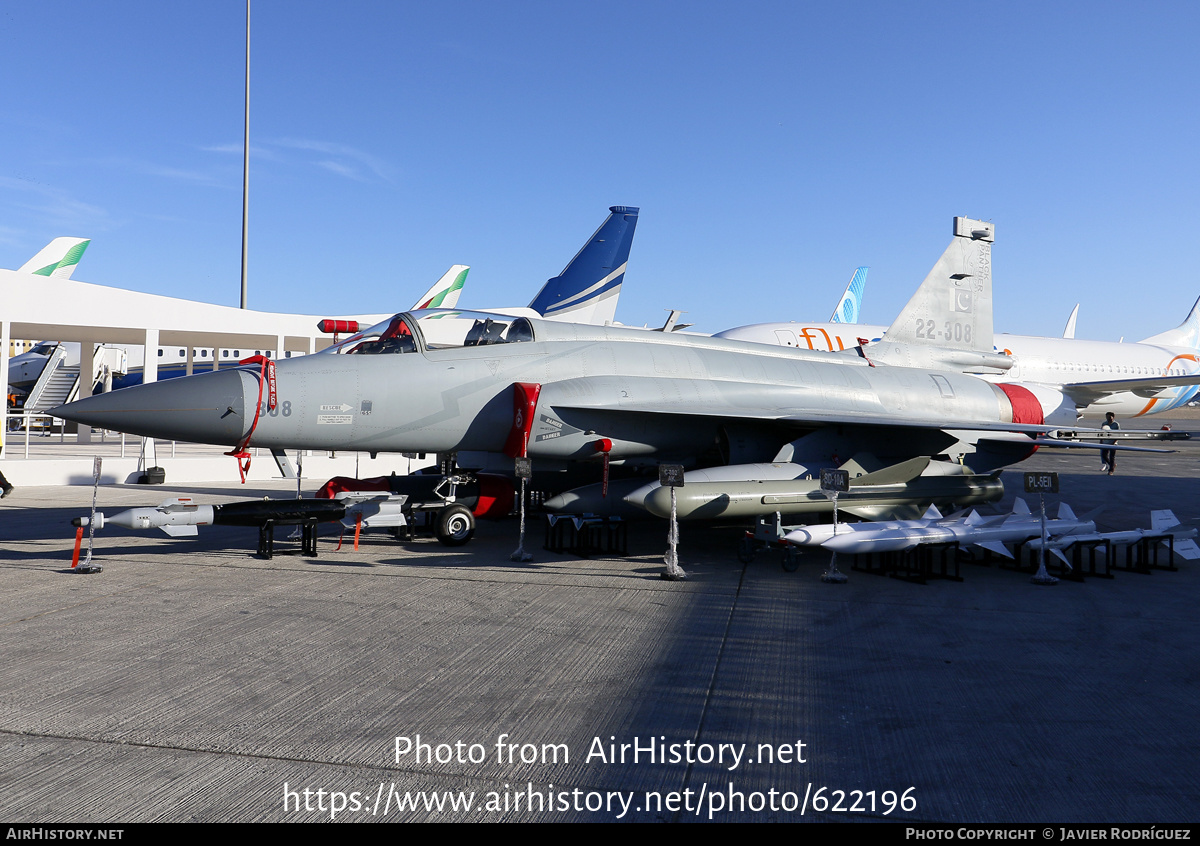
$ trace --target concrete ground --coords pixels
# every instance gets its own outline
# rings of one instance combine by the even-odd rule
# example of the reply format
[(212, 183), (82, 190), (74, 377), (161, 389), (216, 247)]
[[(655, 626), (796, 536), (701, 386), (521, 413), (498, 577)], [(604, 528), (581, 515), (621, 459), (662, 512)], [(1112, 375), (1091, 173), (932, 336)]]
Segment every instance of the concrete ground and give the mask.
[[(532, 523), (529, 564), (508, 561), (517, 540), (516, 521), (484, 525), (469, 546), (451, 550), (427, 539), (404, 544), (380, 532), (366, 534), (359, 550), (334, 550), (337, 527), (325, 526), (318, 557), (254, 557), (255, 530), (213, 527), (192, 540), (107, 528), (94, 541), (100, 575), (69, 573), (73, 531), (67, 522), (90, 508), (90, 488), (19, 488), (0, 508), (0, 818), (24, 822), (399, 820), (875, 820), (965, 822), (1168, 822), (1193, 820), (1200, 805), (1200, 728), (1193, 712), (1200, 692), (1200, 562), (1180, 562), (1180, 569), (1036, 588), (1025, 573), (965, 564), (963, 581), (914, 584), (852, 571), (845, 586), (820, 583), (827, 555), (812, 555), (790, 574), (772, 552), (739, 564), (736, 530), (682, 526), (681, 558), (691, 577), (683, 583), (661, 581), (665, 523), (635, 527), (629, 556), (585, 559), (542, 551), (540, 523)], [(1200, 525), (1200, 443), (1169, 456), (1121, 455), (1114, 478), (1098, 474), (1099, 458), (1040, 454), (1004, 477), (1011, 492), (1020, 489), (1022, 469), (1058, 469), (1064, 498), (1080, 513), (1103, 503), (1102, 530), (1148, 525), (1150, 508), (1173, 508), (1189, 527)], [(111, 512), (185, 493), (205, 502), (290, 494), (288, 482), (247, 488), (100, 488), (99, 508)]]

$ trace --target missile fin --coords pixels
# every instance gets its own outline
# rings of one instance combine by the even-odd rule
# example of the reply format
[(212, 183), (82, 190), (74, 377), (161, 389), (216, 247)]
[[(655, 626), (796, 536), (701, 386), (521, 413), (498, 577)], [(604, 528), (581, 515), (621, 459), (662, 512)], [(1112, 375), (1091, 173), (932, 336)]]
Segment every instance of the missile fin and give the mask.
[(920, 456), (850, 479), (851, 486), (897, 484), (907, 482), (921, 475), (931, 460), (929, 456)]
[(1014, 557), (1004, 544), (997, 541), (988, 541), (974, 544), (980, 547), (999, 555), (1011, 559)]

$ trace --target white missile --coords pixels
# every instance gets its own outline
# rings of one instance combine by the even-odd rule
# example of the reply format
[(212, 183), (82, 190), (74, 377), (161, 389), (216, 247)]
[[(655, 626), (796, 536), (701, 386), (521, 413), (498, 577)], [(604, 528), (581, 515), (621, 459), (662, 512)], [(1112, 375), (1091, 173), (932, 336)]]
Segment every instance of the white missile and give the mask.
[[(863, 531), (863, 527), (867, 527), (872, 531), (880, 531), (932, 525), (944, 518), (936, 506), (930, 506), (921, 519), (902, 521), (876, 521), (864, 523), (850, 523), (840, 522), (836, 528), (836, 536), (840, 537)], [(827, 545), (835, 536), (835, 528), (833, 524), (817, 524), (809, 526), (802, 526), (784, 535), (783, 540), (788, 543), (799, 546), (818, 546)]]
[[(910, 549), (921, 543), (942, 543), (957, 542), (975, 545), (1007, 557), (1013, 557), (1004, 544), (1020, 542), (1041, 535), (1041, 520), (1033, 515), (1023, 500), (1017, 499), (1011, 514), (1004, 518), (984, 518), (974, 511), (964, 519), (942, 522), (922, 520), (916, 521), (895, 521), (898, 525), (883, 525), (870, 523), (850, 524), (853, 531), (847, 534), (839, 533), (821, 545), (837, 552), (862, 553), (896, 551)], [(1058, 519), (1046, 520), (1048, 536), (1055, 537), (1077, 533), (1093, 532), (1096, 528), (1092, 521), (1078, 519), (1067, 504), (1060, 503)]]
[[(1187, 560), (1200, 559), (1200, 547), (1191, 539), (1197, 536), (1197, 529), (1173, 529), (1181, 524), (1171, 510), (1156, 510), (1151, 512), (1151, 528), (1109, 532), (1097, 532), (1074, 534), (1049, 539), (1045, 548), (1065, 562), (1069, 563), (1064, 551), (1075, 543), (1101, 541), (1106, 540), (1115, 545), (1130, 545), (1148, 537), (1160, 538), (1168, 535), (1175, 539), (1173, 546), (1175, 553)], [(1029, 542), (1030, 549), (1040, 549), (1042, 545), (1039, 537)]]
[[(108, 524), (139, 530), (159, 528), (171, 537), (194, 536), (198, 534), (198, 526), (214, 523), (214, 510), (212, 505), (198, 505), (189, 497), (180, 497), (166, 500), (157, 507), (135, 507), (108, 517), (102, 512), (95, 513), (95, 529), (102, 529)], [(88, 516), (72, 519), (73, 526), (86, 527), (91, 523)]]

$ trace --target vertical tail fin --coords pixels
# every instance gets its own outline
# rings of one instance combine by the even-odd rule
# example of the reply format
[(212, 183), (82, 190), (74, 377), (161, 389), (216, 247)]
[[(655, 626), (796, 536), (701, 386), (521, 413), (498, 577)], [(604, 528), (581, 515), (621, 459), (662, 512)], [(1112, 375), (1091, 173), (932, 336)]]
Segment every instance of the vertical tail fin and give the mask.
[(1063, 339), (1075, 339), (1076, 324), (1079, 308), (1078, 302), (1074, 307), (1065, 326), (1063, 334)]
[(883, 343), (933, 344), (940, 347), (991, 353), (993, 349), (991, 254), (994, 237), (994, 224), (956, 216), (952, 241), (911, 299), (883, 336)]
[(431, 308), (454, 308), (463, 289), (469, 270), (469, 266), (463, 265), (454, 265), (426, 292), (417, 301), (412, 310)]
[(528, 306), (548, 319), (601, 325), (613, 322), (639, 212), (638, 207), (612, 206), (608, 217), (560, 274), (547, 282)]
[(1200, 349), (1200, 298), (1198, 298), (1185, 319), (1178, 327), (1144, 339), (1139, 343), (1156, 344), (1166, 346), (1186, 347), (1193, 349)]
[(1011, 357), (996, 354), (993, 347), (991, 249), (994, 238), (994, 224), (956, 216), (954, 220), (953, 239), (908, 303), (877, 344), (872, 345), (871, 358), (878, 362), (908, 366), (961, 369), (971, 372), (1009, 369), (1012, 365)]
[(869, 267), (863, 266), (856, 269), (844, 293), (829, 322), (852, 324), (859, 322), (859, 313)]
[(70, 237), (57, 237), (18, 270), (30, 274), (66, 279), (70, 277), (90, 242), (90, 239)]

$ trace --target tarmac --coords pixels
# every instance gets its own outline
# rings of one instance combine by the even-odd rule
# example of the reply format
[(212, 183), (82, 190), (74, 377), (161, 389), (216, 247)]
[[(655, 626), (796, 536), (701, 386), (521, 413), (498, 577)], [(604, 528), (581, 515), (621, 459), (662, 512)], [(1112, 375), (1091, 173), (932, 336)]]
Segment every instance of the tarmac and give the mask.
[[(195, 539), (106, 527), (93, 539), (98, 575), (72, 573), (73, 518), (89, 512), (90, 487), (20, 487), (0, 505), (0, 819), (26, 823), (298, 821), (870, 821), (964, 823), (1165, 823), (1194, 821), (1200, 804), (1200, 646), (1200, 562), (1176, 561), (1180, 569), (1035, 587), (1026, 573), (979, 564), (963, 564), (963, 580), (917, 584), (851, 570), (846, 585), (821, 583), (829, 554), (809, 554), (789, 573), (774, 550), (739, 563), (736, 529), (682, 524), (680, 554), (688, 581), (663, 581), (666, 523), (633, 526), (629, 555), (583, 558), (542, 550), (542, 523), (530, 517), (529, 563), (513, 563), (517, 522), (482, 523), (471, 544), (452, 550), (428, 538), (404, 543), (381, 531), (364, 533), (357, 552), (349, 534), (336, 552), (338, 526), (324, 526), (318, 557), (255, 557), (256, 530), (209, 526)], [(1121, 453), (1116, 476), (1101, 475), (1097, 455), (1038, 454), (1005, 475), (1007, 510), (1026, 470), (1058, 470), (1062, 498), (1080, 514), (1106, 504), (1097, 521), (1103, 531), (1148, 526), (1151, 508), (1172, 508), (1186, 526), (1200, 526), (1200, 440), (1170, 455)], [(98, 508), (110, 512), (184, 494), (203, 502), (295, 495), (295, 482), (190, 487), (118, 485), (98, 488)]]

